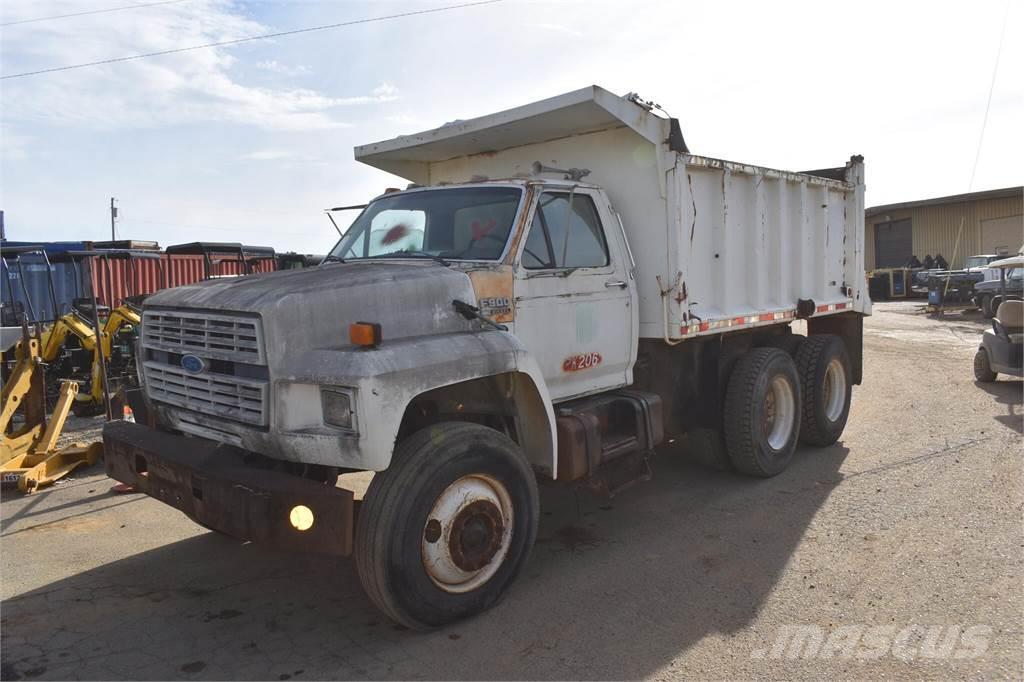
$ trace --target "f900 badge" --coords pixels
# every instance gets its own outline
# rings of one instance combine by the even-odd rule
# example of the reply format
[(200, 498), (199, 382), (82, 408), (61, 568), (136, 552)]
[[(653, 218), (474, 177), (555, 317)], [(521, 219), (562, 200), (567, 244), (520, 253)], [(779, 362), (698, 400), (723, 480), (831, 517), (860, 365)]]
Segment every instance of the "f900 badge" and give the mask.
[(565, 372), (574, 372), (593, 368), (601, 364), (603, 358), (600, 353), (594, 352), (578, 354), (565, 359), (562, 364), (562, 370)]
[(483, 298), (479, 300), (479, 307), (482, 314), (490, 316), (495, 316), (511, 313), (511, 306), (509, 298), (505, 297), (491, 297), (489, 298)]

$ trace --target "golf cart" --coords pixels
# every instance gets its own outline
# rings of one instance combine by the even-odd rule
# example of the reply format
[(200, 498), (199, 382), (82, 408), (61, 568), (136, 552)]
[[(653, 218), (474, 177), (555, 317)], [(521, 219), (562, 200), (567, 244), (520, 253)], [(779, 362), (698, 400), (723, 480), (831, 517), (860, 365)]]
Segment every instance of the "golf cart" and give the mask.
[(1017, 256), (992, 262), (988, 267), (999, 268), (1001, 288), (995, 303), (995, 317), (992, 321), (992, 330), (985, 331), (974, 361), (975, 378), (981, 382), (993, 382), (999, 373), (1020, 377), (1024, 375), (1024, 356), (1021, 351), (1024, 346), (1024, 301), (1020, 301), (1019, 290), (1015, 299), (1009, 290), (1009, 284), (1013, 275), (1019, 277), (1024, 267), (1024, 256)]

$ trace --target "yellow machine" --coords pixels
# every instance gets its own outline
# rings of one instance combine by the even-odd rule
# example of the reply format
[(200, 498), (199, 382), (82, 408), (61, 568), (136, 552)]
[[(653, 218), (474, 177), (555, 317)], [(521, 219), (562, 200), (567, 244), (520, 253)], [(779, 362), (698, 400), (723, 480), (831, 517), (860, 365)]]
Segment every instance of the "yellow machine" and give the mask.
[[(59, 398), (50, 419), (46, 420), (46, 405), (42, 358), (40, 354), (40, 340), (29, 336), (27, 325), (23, 327), (23, 338), (14, 350), (16, 362), (7, 381), (3, 386), (0, 404), (0, 482), (6, 485), (16, 483), (22, 492), (32, 492), (42, 486), (51, 484), (80, 465), (95, 463), (102, 454), (102, 443), (83, 444), (77, 443), (58, 449), (56, 445), (78, 390), (77, 382), (62, 381)], [(22, 422), (16, 425), (14, 417), (21, 414)]]
[[(101, 329), (101, 342), (98, 350), (93, 325), (83, 315), (73, 312), (65, 315), (42, 333), (42, 349), (40, 355), (42, 362), (48, 364), (55, 362), (60, 357), (69, 336), (75, 336), (83, 350), (92, 354), (90, 389), (88, 394), (76, 395), (75, 402), (99, 406), (103, 404), (103, 367), (111, 362), (113, 341), (119, 331), (127, 325), (137, 327), (141, 322), (140, 311), (128, 304), (123, 304), (109, 313)], [(105, 363), (101, 363), (97, 350), (103, 353)]]

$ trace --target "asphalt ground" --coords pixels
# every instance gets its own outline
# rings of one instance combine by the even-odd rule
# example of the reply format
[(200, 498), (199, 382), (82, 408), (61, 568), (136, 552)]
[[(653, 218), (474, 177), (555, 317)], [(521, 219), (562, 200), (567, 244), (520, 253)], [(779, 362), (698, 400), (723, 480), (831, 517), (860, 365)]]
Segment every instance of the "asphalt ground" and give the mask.
[(856, 389), (848, 426), (841, 442), (825, 449), (800, 448), (790, 469), (771, 480), (752, 480), (700, 468), (674, 446), (658, 452), (654, 478), (610, 500), (544, 485), (540, 538), (524, 573), (503, 603), (484, 615), (429, 634), (407, 631), (382, 618), (362, 593), (352, 562), (278, 553), (235, 542), (202, 529), (171, 509), (140, 495), (114, 495), (98, 466), (28, 498), (5, 490), (0, 503), (0, 625), (3, 679), (482, 679), (1023, 678), (1022, 529), (1022, 382), (1004, 377), (989, 386), (974, 383), (971, 360), (986, 322), (975, 313), (928, 319), (915, 303), (878, 303), (865, 328), (865, 381)]

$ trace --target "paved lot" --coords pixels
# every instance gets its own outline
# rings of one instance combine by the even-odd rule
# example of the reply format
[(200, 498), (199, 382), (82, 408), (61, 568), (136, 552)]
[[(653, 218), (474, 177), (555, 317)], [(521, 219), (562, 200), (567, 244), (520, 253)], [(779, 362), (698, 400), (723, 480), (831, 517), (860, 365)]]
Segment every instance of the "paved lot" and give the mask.
[[(659, 454), (655, 478), (610, 501), (546, 488), (541, 539), (522, 578), (501, 606), (476, 619), (425, 636), (397, 628), (378, 615), (360, 591), (352, 562), (270, 553), (211, 534), (149, 499), (108, 494), (110, 482), (95, 470), (28, 498), (6, 493), (2, 503), (2, 658), (4, 679), (320, 679), (329, 678), (488, 679), (841, 677), (1016, 678), (1024, 675), (1022, 664), (1022, 383), (1004, 378), (988, 387), (974, 384), (970, 362), (984, 323), (975, 315), (935, 321), (914, 313), (914, 303), (879, 304), (866, 329), (866, 382), (855, 390), (853, 411), (843, 442), (825, 450), (802, 449), (788, 472), (761, 482), (702, 470), (672, 449)], [(776, 639), (796, 625), (851, 648), (786, 647)]]

